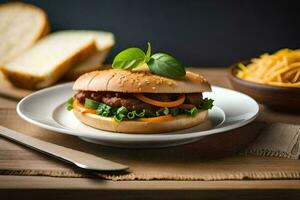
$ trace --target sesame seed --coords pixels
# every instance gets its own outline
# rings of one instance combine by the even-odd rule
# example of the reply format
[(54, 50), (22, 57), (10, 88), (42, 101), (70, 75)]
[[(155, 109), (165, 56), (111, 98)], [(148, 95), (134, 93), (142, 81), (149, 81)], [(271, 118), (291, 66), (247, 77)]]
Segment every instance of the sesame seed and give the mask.
[(152, 87), (153, 90), (157, 89), (155, 88), (157, 87)]

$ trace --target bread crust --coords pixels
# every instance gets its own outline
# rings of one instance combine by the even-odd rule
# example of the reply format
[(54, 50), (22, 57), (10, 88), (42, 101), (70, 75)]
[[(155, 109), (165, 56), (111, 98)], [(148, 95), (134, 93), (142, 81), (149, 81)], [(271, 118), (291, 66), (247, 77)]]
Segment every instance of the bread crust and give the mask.
[(207, 91), (211, 91), (210, 85), (204, 77), (198, 74), (188, 71), (187, 72), (185, 77), (178, 79), (172, 79), (165, 77), (160, 76), (153, 74), (145, 67), (141, 67), (140, 69), (132, 70), (131, 71), (127, 70), (113, 69), (98, 71), (87, 73), (78, 78), (74, 83), (73, 90), (94, 91), (109, 91), (131, 93), (194, 93), (198, 93)]
[(174, 117), (173, 120), (161, 122), (145, 122), (134, 120), (123, 121), (119, 123), (115, 122), (112, 117), (105, 117), (94, 114), (88, 113), (82, 113), (74, 109), (73, 112), (76, 117), (83, 123), (94, 128), (108, 131), (117, 132), (129, 133), (142, 134), (153, 134), (173, 131), (177, 130), (186, 129), (198, 125), (207, 120), (208, 116), (208, 110), (199, 110), (198, 114), (194, 117), (189, 116), (184, 114), (179, 115)]

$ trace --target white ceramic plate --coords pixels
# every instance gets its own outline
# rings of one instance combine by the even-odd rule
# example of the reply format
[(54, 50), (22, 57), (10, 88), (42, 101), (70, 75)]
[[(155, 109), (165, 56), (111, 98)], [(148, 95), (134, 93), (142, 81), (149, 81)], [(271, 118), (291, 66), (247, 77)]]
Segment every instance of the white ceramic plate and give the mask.
[(241, 93), (227, 89), (213, 86), (212, 92), (204, 93), (204, 97), (213, 98), (215, 106), (209, 112), (209, 120), (202, 124), (189, 129), (161, 134), (135, 134), (117, 133), (95, 129), (85, 125), (78, 121), (74, 116), (72, 112), (66, 110), (66, 102), (74, 93), (72, 90), (73, 83), (67, 83), (38, 91), (26, 97), (19, 102), (17, 106), (17, 112), (23, 119), (37, 126), (53, 131), (77, 136), (86, 141), (110, 146), (134, 148), (147, 148), (162, 147), (178, 145), (196, 141), (208, 135), (219, 133), (234, 129), (250, 123), (257, 116), (259, 109), (258, 104), (250, 97)]

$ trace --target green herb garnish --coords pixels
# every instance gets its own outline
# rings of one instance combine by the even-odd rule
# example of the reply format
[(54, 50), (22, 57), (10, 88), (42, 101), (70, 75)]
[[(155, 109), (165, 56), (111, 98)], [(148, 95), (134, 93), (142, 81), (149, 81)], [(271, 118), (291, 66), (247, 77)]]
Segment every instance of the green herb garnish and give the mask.
[(207, 109), (207, 110), (212, 108), (213, 107), (213, 103), (214, 101), (215, 100), (206, 98), (199, 104), (198, 108), (203, 109)]
[(195, 117), (198, 113), (198, 111), (197, 107), (193, 107), (193, 108), (189, 110), (189, 114), (193, 117)]
[(122, 51), (115, 57), (113, 62), (112, 67), (116, 69), (122, 69), (129, 70), (135, 68), (144, 64), (147, 64), (149, 68), (152, 73), (171, 78), (179, 78), (185, 76), (186, 72), (182, 64), (177, 59), (170, 55), (165, 53), (158, 53), (151, 55), (151, 45), (148, 41), (148, 48), (145, 54), (141, 49), (135, 47), (126, 49)]
[(130, 119), (134, 119), (136, 116), (136, 112), (134, 111), (130, 112), (127, 113), (127, 118)]
[(127, 113), (127, 118), (129, 119), (133, 119), (139, 117), (144, 117), (146, 113), (146, 110), (144, 109), (140, 112), (134, 111), (136, 110)]
[(165, 107), (163, 111), (164, 114), (167, 115), (169, 114), (169, 108)]
[(128, 111), (126, 107), (122, 106), (118, 108), (116, 113), (117, 115), (120, 114), (126, 114)]
[(148, 110), (145, 110), (144, 118), (145, 117), (155, 117), (156, 115), (156, 113), (152, 111)]
[(85, 102), (84, 107), (96, 110), (99, 106), (100, 103), (94, 100), (87, 98), (85, 98)]
[(125, 116), (124, 114), (120, 114), (118, 115), (114, 115), (113, 117), (115, 121), (119, 123), (120, 122), (122, 121)]
[(169, 108), (165, 107), (166, 108), (161, 108), (155, 112), (156, 116), (167, 115), (168, 115), (170, 111)]
[(122, 106), (118, 108), (115, 115), (114, 114), (114, 118), (116, 122), (120, 122), (122, 121), (125, 116), (126, 118), (126, 116), (128, 112), (127, 108), (123, 106)]
[(74, 97), (72, 97), (68, 99), (67, 104), (67, 110), (69, 111), (73, 109), (73, 107)]
[[(129, 112), (127, 108), (123, 106), (119, 107), (112, 107), (106, 104), (102, 103), (99, 102), (92, 99), (87, 98), (86, 97), (84, 106), (91, 109), (96, 110), (96, 114), (101, 116), (108, 117), (113, 117), (114, 120), (119, 123), (120, 122), (125, 119), (127, 119), (131, 120), (136, 118), (151, 117), (158, 117), (158, 116), (171, 114), (172, 116), (176, 116), (180, 114), (187, 114), (193, 117), (197, 115), (198, 111), (198, 109), (211, 109), (213, 106), (213, 100), (211, 99), (205, 98), (198, 106), (198, 108), (194, 107), (190, 109), (185, 109), (174, 107), (176, 108), (167, 108), (169, 107), (161, 108), (156, 111), (146, 110), (144, 109), (141, 111), (134, 110)], [(73, 103), (75, 99), (73, 97), (67, 100), (67, 109), (72, 111), (73, 107)]]
[(176, 59), (170, 55), (163, 53), (157, 53), (152, 56), (147, 64), (148, 64), (149, 68), (152, 73), (167, 77), (172, 78), (178, 78), (184, 76), (185, 76), (186, 73), (184, 68), (180, 62)]
[(99, 103), (99, 105), (96, 111), (97, 116), (98, 115), (101, 115), (107, 117), (112, 113), (110, 112), (112, 108), (112, 107), (107, 105), (103, 103)]
[(179, 108), (170, 108), (169, 111), (170, 109), (170, 113), (174, 116), (178, 115), (180, 112)]
[(146, 115), (146, 111), (144, 108), (142, 111), (138, 113), (139, 112), (133, 111), (135, 112), (135, 116), (140, 117), (145, 117)]

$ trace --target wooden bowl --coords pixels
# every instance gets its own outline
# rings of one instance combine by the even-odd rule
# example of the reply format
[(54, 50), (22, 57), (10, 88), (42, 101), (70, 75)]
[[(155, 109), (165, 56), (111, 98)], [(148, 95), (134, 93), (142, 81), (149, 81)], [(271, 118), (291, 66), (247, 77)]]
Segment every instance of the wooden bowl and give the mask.
[[(300, 112), (300, 88), (286, 87), (274, 86), (263, 84), (248, 81), (241, 79), (236, 76), (238, 69), (239, 71), (238, 64), (233, 64), (230, 68), (228, 72), (228, 76), (232, 86), (236, 90), (246, 94), (252, 97), (260, 103), (272, 108), (276, 109), (291, 112), (289, 111)], [(246, 65), (251, 62), (247, 61), (242, 63)]]

